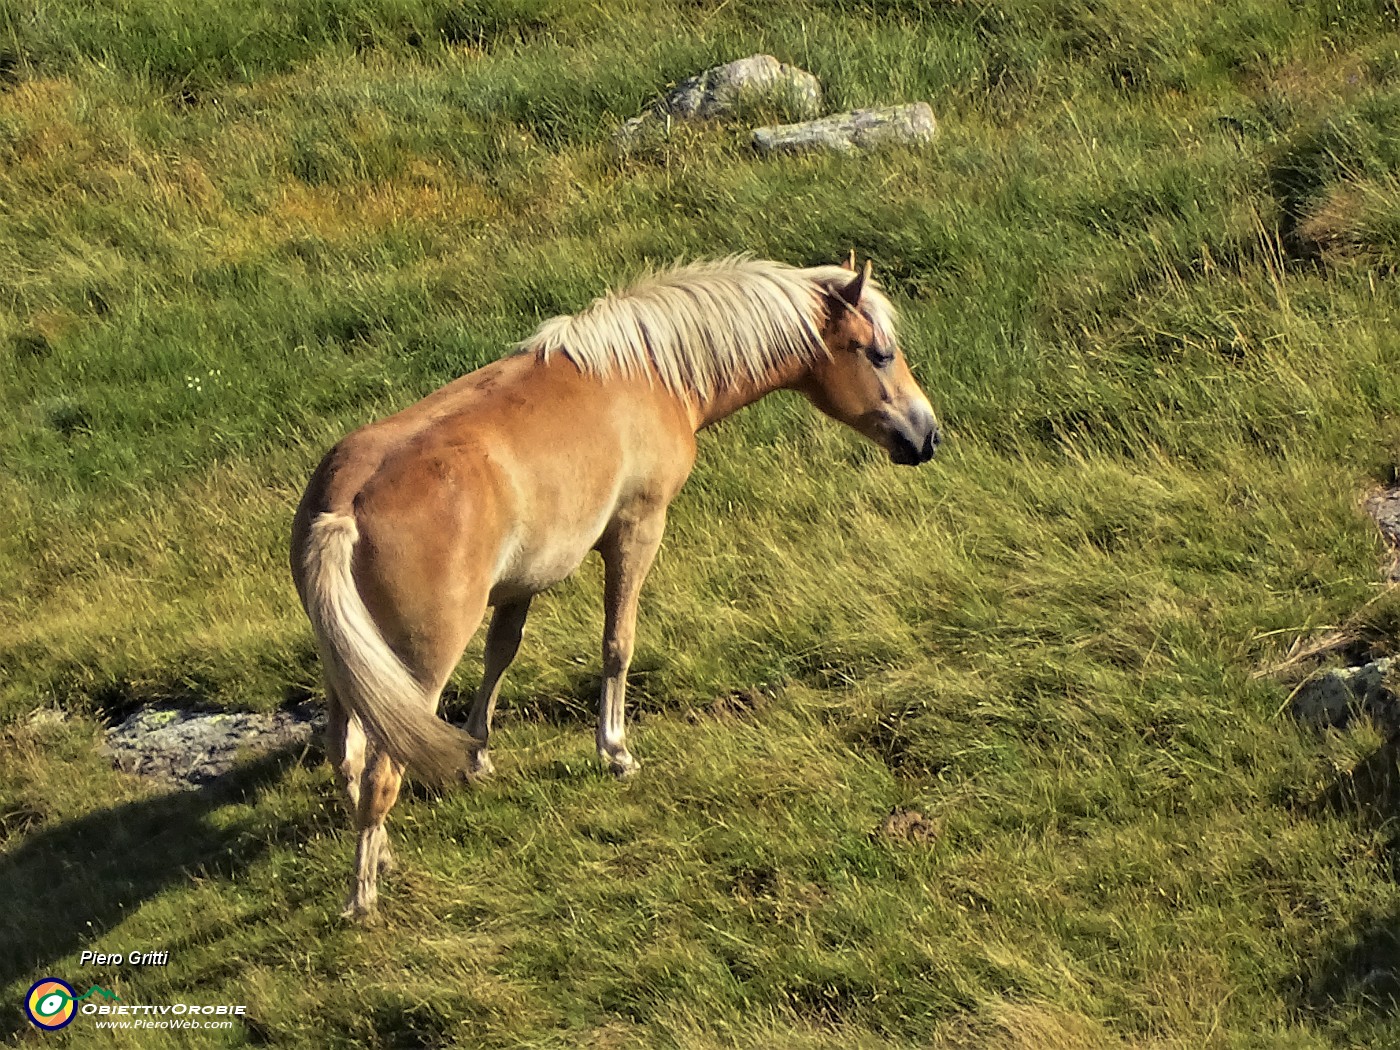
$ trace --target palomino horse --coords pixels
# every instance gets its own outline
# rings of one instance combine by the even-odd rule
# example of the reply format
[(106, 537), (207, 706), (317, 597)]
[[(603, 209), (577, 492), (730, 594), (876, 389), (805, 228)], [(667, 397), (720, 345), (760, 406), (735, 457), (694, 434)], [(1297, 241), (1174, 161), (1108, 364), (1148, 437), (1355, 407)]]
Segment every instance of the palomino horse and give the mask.
[[(604, 677), (597, 730), (597, 753), (615, 775), (638, 769), (625, 741), (624, 694), (640, 590), (661, 541), (667, 510), (693, 468), (697, 432), (775, 390), (791, 388), (886, 450), (896, 464), (921, 465), (933, 456), (939, 437), (935, 417), (895, 342), (894, 309), (870, 279), (870, 263), (859, 273), (850, 265), (798, 269), (774, 262), (730, 259), (675, 268), (597, 300), (581, 313), (547, 321), (511, 355), (460, 378), (393, 416), (355, 431), (330, 450), (312, 478), (295, 517), (291, 550), (293, 573), (322, 655), (329, 703), (328, 752), (356, 815), (359, 845), (347, 916), (367, 916), (375, 907), (377, 874), (393, 865), (383, 822), (397, 798), (405, 766), (437, 785), (493, 769), (487, 748), (501, 676), (515, 657), (532, 597), (569, 576), (592, 549), (601, 552), (605, 567)], [(439, 695), (489, 606), (495, 609), (487, 634), (484, 674), (464, 733), (435, 716)]]

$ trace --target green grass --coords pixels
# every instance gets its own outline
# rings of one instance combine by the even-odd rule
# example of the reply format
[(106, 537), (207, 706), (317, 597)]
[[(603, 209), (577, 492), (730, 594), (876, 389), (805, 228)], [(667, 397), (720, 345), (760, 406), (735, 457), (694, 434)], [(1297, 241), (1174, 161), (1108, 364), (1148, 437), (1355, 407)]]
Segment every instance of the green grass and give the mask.
[[(1294, 643), (1346, 625), (1356, 652), (1394, 649), (1400, 602), (1379, 587), (1380, 542), (1358, 499), (1397, 466), (1400, 392), (1400, 12), (1389, 2), (993, 0), (672, 3), (401, 0), (204, 5), (33, 0), (0, 6), (0, 749), (0, 1032), (23, 1037), (22, 992), (43, 975), (114, 987), (127, 1002), (245, 1002), (254, 1020), (225, 1034), (105, 1033), (110, 1045), (1052, 1048), (1379, 1047), (1400, 1042), (1396, 794), (1382, 775), (1395, 756), (1370, 725), (1319, 737), (1282, 717), (1291, 682), (1264, 674)], [(292, 507), (320, 454), (348, 429), (407, 404), (650, 263), (745, 250), (801, 264), (837, 260), (852, 246), (869, 255), (903, 311), (906, 350), (947, 427), (945, 450), (929, 468), (904, 472), (794, 399), (775, 397), (708, 434), (644, 597), (632, 691), (640, 779), (616, 785), (596, 770), (590, 736), (602, 611), (596, 565), (538, 603), (504, 691), (497, 780), (445, 798), (406, 797), (392, 818), (404, 870), (385, 881), (382, 924), (362, 930), (336, 920), (353, 849), (327, 768), (316, 753), (260, 761), (219, 789), (172, 797), (115, 772), (95, 748), (101, 725), (147, 702), (269, 709), (320, 691), (314, 651), (284, 563)], [(760, 50), (815, 71), (835, 107), (929, 99), (942, 125), (934, 148), (862, 158), (759, 159), (737, 123), (685, 128), (627, 158), (613, 151), (611, 129), (679, 77)], [(166, 949), (165, 969), (79, 968), (79, 952)], [(917, 808), (940, 828), (932, 844), (877, 833), (893, 807)], [(98, 1035), (81, 1020), (53, 1042), (88, 1046)]]

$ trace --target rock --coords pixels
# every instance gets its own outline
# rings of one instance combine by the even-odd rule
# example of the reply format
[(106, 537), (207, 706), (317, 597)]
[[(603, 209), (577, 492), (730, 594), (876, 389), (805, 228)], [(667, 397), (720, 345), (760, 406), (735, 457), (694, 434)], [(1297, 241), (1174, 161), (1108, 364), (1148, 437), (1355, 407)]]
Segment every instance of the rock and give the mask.
[(307, 744), (320, 721), (308, 712), (283, 710), (270, 713), (206, 713), (169, 709), (147, 709), (136, 712), (107, 733), (107, 746), (118, 768), (126, 772), (147, 776), (185, 787), (202, 785), (228, 771), (246, 755)]
[(812, 74), (781, 62), (773, 56), (759, 54), (707, 70), (681, 83), (660, 104), (661, 111), (685, 119), (704, 119), (724, 115), (743, 105), (765, 102), (785, 104), (797, 116), (816, 116), (821, 112), (823, 96), (820, 82)]
[(1365, 501), (1365, 508), (1375, 521), (1391, 552), (1391, 562), (1385, 571), (1387, 582), (1400, 583), (1400, 486), (1394, 486), (1371, 494)]
[(1391, 733), (1400, 728), (1400, 703), (1387, 687), (1386, 679), (1395, 664), (1395, 658), (1384, 658), (1362, 666), (1331, 670), (1305, 683), (1295, 692), (1290, 705), (1291, 713), (1299, 722), (1318, 728), (1343, 728), (1358, 714), (1368, 715)]
[(626, 122), (616, 135), (619, 145), (628, 146), (651, 131), (663, 130), (670, 119), (690, 120), (714, 118), (730, 114), (743, 107), (767, 103), (776, 105), (795, 118), (815, 117), (821, 112), (823, 96), (820, 82), (812, 74), (781, 62), (773, 56), (758, 54), (707, 70), (686, 80), (642, 114)]
[(893, 144), (924, 144), (933, 140), (937, 127), (930, 105), (921, 102), (904, 105), (854, 111), (795, 124), (758, 128), (753, 133), (754, 146), (763, 154), (799, 152), (814, 149), (823, 149), (845, 152), (870, 149)]

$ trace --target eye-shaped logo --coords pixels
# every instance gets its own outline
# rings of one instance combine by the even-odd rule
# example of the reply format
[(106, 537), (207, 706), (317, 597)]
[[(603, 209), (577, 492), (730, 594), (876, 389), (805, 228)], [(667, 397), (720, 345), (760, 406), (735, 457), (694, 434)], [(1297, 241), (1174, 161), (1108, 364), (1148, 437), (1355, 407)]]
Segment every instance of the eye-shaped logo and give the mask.
[(36, 982), (28, 991), (25, 1001), (26, 1015), (33, 1024), (44, 1030), (54, 1031), (66, 1027), (73, 1019), (76, 1013), (74, 988), (60, 979), (49, 977)]

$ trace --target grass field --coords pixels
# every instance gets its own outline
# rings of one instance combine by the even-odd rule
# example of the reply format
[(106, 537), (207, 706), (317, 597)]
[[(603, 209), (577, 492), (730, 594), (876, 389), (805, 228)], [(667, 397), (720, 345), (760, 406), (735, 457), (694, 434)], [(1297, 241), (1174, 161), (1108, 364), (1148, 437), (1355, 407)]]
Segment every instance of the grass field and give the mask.
[[(826, 0), (461, 0), (7, 1), (0, 13), (0, 1034), (31, 1045), (516, 1047), (1377, 1048), (1400, 1045), (1400, 800), (1394, 754), (1372, 726), (1318, 736), (1280, 714), (1296, 679), (1267, 674), (1294, 646), (1344, 628), (1353, 656), (1395, 650), (1400, 602), (1380, 586), (1381, 544), (1358, 499), (1393, 476), (1400, 449), (1400, 10), (1391, 0)], [(927, 469), (904, 471), (795, 399), (773, 398), (709, 433), (644, 596), (631, 692), (640, 777), (616, 784), (596, 768), (591, 723), (602, 616), (596, 564), (537, 604), (503, 695), (496, 779), (438, 800), (415, 792), (392, 818), (403, 871), (384, 882), (381, 923), (364, 929), (337, 920), (354, 845), (320, 754), (261, 759), (217, 789), (171, 795), (114, 771), (96, 748), (103, 725), (157, 702), (266, 710), (319, 693), (317, 660), (284, 563), (291, 512), (313, 465), (336, 438), (500, 354), (539, 322), (658, 262), (744, 251), (801, 264), (836, 261), (851, 247), (870, 257), (904, 314), (904, 346), (945, 424), (945, 449)], [(758, 159), (740, 123), (687, 127), (627, 158), (610, 147), (612, 128), (684, 75), (761, 50), (817, 73), (834, 108), (928, 99), (942, 124), (933, 149), (857, 158)], [(47, 975), (115, 989), (127, 1003), (246, 1003), (251, 1020), (219, 1033), (33, 1031), (19, 1008), (29, 984)], [(80, 967), (81, 951), (167, 950), (167, 967)], [(938, 831), (931, 842), (878, 831), (892, 808), (918, 809)], [(479, 641), (458, 676), (464, 692), (476, 681)]]

